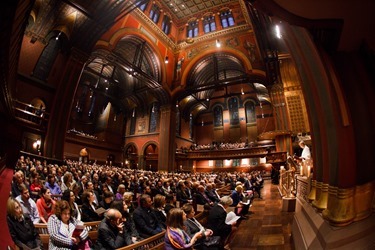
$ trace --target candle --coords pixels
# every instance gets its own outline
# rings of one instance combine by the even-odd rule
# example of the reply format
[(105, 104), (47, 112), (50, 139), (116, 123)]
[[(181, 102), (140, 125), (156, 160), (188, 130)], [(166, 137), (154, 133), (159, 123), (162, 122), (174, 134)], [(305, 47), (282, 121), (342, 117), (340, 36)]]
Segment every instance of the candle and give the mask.
[(301, 164), (300, 166), (300, 175), (304, 176), (303, 175), (303, 168)]

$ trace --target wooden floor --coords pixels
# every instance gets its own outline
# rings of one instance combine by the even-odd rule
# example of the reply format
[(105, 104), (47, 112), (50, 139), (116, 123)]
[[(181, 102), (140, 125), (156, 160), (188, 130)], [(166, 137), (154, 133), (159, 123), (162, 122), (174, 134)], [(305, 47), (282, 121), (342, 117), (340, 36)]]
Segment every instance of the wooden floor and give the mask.
[(253, 201), (253, 205), (250, 209), (247, 220), (242, 220), (238, 228), (238, 230), (230, 246), (232, 250), (264, 249), (268, 249), (277, 250), (275, 249), (291, 250), (295, 249), (291, 234), (291, 228), (294, 212), (281, 212), (282, 204), (282, 200), (278, 190), (277, 185), (271, 184), (271, 180), (265, 180), (261, 194), (263, 199), (255, 198)]

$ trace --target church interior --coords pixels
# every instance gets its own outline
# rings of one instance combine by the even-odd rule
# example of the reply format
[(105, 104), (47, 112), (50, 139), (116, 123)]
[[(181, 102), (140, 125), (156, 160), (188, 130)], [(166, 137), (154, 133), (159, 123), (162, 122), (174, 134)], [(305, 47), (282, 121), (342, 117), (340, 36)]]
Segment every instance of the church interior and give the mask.
[(104, 0), (98, 1), (76, 0), (8, 0), (1, 12), (1, 47), (0, 148), (1, 166), (10, 168), (14, 167), (20, 154), (41, 158), (59, 164), (68, 158), (90, 164), (105, 164), (129, 169), (159, 172), (242, 172), (293, 169), (290, 159), (302, 153), (298, 143), (302, 139), (311, 150), (312, 161), (305, 173), (294, 176), (296, 200), (292, 231), (295, 249), (372, 249), (375, 245), (375, 172), (373, 168), (375, 113), (375, 36), (373, 31), (375, 2), (368, 0), (359, 1), (233, 0)]

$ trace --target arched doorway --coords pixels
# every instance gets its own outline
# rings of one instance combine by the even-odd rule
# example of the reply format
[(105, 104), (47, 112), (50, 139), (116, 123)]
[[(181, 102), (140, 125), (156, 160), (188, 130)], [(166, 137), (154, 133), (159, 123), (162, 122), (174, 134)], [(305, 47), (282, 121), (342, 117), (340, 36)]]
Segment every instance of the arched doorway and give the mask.
[(153, 144), (152, 142), (145, 146), (144, 151), (144, 160), (145, 158), (144, 165), (144, 170), (153, 171), (158, 171), (158, 154), (159, 152), (158, 147), (154, 142)]
[(137, 169), (138, 163), (138, 150), (135, 144), (132, 143), (127, 145), (126, 146), (124, 150), (125, 168), (133, 169)]

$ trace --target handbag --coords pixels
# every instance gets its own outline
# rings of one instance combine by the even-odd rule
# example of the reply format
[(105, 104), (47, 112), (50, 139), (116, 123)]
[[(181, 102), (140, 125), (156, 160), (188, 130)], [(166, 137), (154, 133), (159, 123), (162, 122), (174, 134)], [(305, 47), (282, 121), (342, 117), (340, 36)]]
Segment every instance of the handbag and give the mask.
[(221, 237), (219, 236), (210, 236), (206, 238), (203, 244), (207, 247), (219, 247), (221, 244)]

